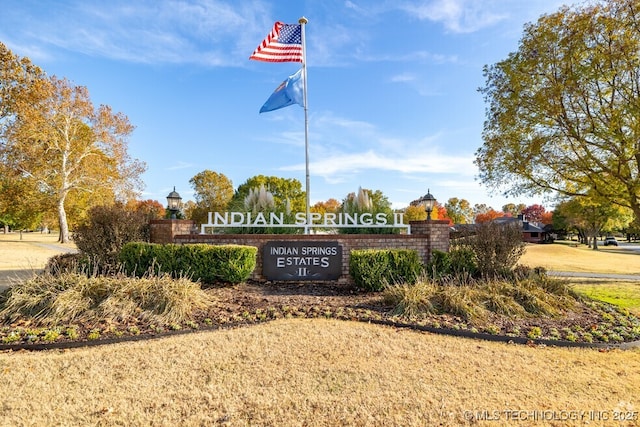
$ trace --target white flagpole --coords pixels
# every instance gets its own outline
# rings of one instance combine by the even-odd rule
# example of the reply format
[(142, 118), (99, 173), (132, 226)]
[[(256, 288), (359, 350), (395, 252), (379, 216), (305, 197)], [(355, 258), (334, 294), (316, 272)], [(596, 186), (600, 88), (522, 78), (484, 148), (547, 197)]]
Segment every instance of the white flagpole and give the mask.
[(303, 93), (305, 132), (305, 157), (306, 185), (305, 191), (306, 195), (306, 221), (305, 234), (309, 234), (310, 216), (310, 185), (309, 162), (308, 126), (308, 113), (307, 90), (306, 50), (305, 29), (305, 25), (309, 22), (304, 16), (299, 19), (299, 24), (301, 24), (301, 36), (303, 59), (302, 66), (303, 88)]

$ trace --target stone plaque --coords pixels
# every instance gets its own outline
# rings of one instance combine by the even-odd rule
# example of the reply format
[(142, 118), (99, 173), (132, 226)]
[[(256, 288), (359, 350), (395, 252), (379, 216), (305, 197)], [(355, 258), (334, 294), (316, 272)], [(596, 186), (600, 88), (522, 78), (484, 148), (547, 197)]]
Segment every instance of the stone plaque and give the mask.
[(337, 242), (313, 241), (272, 241), (266, 243), (263, 248), (263, 276), (272, 281), (304, 281), (311, 280), (326, 281), (337, 280), (342, 273), (342, 248)]

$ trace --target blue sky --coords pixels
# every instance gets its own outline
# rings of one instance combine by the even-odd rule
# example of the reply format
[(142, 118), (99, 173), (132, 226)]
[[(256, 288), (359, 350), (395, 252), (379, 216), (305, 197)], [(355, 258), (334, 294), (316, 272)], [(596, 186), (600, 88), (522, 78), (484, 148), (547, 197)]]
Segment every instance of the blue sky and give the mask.
[(52, 2), (36, 0), (0, 0), (0, 40), (18, 55), (28, 57), (47, 72), (88, 88), (94, 105), (105, 104), (126, 115), (136, 128), (129, 141), (129, 155), (148, 163), (143, 179), (146, 185), (141, 198), (158, 200), (163, 204), (174, 185), (185, 201), (193, 197), (189, 179), (206, 168), (226, 175), (236, 187), (258, 174), (297, 179), (305, 186), (304, 111), (298, 104), (263, 114), (257, 112), (278, 85), (301, 67), (299, 63), (264, 63), (247, 59), (277, 21), (296, 24), (302, 15), (309, 21), (306, 27), (308, 80), (310, 189), (311, 204), (333, 198), (340, 200), (360, 187), (382, 191), (397, 209), (430, 191), (442, 204), (452, 197), (464, 198), (473, 204), (484, 203), (498, 210), (506, 203), (542, 203), (542, 199), (506, 199), (499, 194), (491, 194), (475, 180), (474, 152), (480, 147), (485, 105), (477, 89), (483, 85), (482, 66), (500, 61), (517, 48), (525, 22), (535, 22), (540, 15), (557, 11), (564, 1), (548, 0), (187, 0), (63, 0)]

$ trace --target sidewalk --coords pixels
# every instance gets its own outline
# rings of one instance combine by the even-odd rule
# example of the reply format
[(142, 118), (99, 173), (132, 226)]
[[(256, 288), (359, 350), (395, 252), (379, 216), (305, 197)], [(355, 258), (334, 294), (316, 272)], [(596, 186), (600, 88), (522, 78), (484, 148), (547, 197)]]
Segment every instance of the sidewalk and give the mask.
[(10, 233), (8, 234), (0, 234), (0, 292), (4, 291), (13, 284), (31, 277), (36, 274), (42, 271), (49, 258), (57, 254), (78, 252), (75, 245), (57, 243), (57, 235), (45, 235), (38, 233)]
[(548, 271), (548, 275), (552, 276), (561, 277), (589, 278), (613, 279), (622, 280), (640, 281), (640, 274), (636, 275), (617, 274), (603, 273), (579, 272), (570, 272), (552, 271)]

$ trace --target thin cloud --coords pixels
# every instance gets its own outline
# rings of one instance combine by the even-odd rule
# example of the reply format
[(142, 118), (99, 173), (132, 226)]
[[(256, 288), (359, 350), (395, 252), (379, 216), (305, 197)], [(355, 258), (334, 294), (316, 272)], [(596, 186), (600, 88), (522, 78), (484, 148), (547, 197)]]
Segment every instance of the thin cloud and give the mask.
[(196, 166), (192, 163), (190, 163), (179, 161), (178, 163), (174, 165), (167, 168), (165, 169), (171, 171), (186, 169), (190, 169)]
[(395, 75), (391, 77), (390, 81), (396, 83), (414, 82), (417, 78), (415, 74), (409, 73), (403, 73), (401, 74)]
[(506, 13), (498, 13), (491, 10), (495, 3), (485, 1), (481, 2), (476, 0), (435, 0), (416, 4), (406, 4), (400, 7), (406, 12), (414, 16), (420, 20), (427, 20), (440, 23), (448, 30), (455, 33), (470, 33), (493, 25), (507, 17)]
[[(236, 65), (246, 60), (255, 46), (266, 34), (270, 25), (263, 22), (268, 14), (262, 2), (256, 1), (234, 5), (215, 0), (201, 0), (194, 2), (171, 0), (149, 2), (110, 1), (108, 7), (101, 3), (78, 1), (67, 3), (57, 15), (47, 16), (38, 14), (37, 8), (29, 9), (30, 20), (39, 21), (37, 33), (22, 33), (19, 25), (10, 31), (18, 34), (15, 39), (31, 40), (36, 44), (51, 46), (92, 56), (139, 63), (193, 63), (205, 65)], [(26, 45), (26, 41), (19, 41), (19, 45)]]

